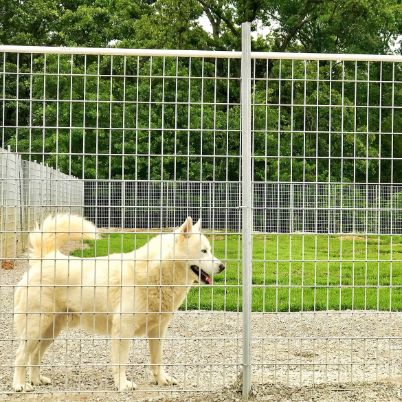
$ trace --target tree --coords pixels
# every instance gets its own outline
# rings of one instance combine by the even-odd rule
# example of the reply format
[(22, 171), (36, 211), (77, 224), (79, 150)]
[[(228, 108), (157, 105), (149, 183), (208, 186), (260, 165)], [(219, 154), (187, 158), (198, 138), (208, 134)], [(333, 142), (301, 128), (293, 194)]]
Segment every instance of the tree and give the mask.
[[(1, 62), (5, 71), (3, 147), (8, 144), (25, 155), (36, 154), (46, 162), (78, 177), (149, 179), (236, 180), (239, 176), (240, 135), (239, 82), (240, 63), (236, 61), (186, 59), (77, 56), (36, 56), (7, 54)], [(0, 17), (0, 42), (6, 44), (150, 48), (240, 50), (240, 26), (243, 21), (252, 21), (254, 30), (258, 25), (268, 28), (267, 34), (256, 34), (252, 45), (254, 50), (316, 52), (391, 53), (402, 27), (402, 6), (398, 0), (188, 0), (88, 0), (70, 1), (30, 0), (19, 2), (4, 0)], [(402, 125), (401, 114), (389, 107), (401, 103), (402, 88), (395, 84), (402, 75), (400, 65), (387, 63), (277, 62), (256, 61), (254, 93), (254, 144), (255, 180), (313, 180), (402, 181), (398, 158), (402, 158), (402, 140), (396, 134)], [(210, 34), (200, 21), (200, 16), (206, 16), (213, 28)], [(322, 80), (317, 88), (316, 77)], [(228, 159), (218, 157), (229, 153)]]

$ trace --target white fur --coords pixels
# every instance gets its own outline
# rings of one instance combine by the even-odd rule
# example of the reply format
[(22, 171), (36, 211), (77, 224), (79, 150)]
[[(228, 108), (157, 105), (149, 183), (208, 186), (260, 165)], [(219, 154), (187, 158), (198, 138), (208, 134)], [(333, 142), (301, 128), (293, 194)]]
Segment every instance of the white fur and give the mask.
[[(126, 367), (128, 356), (128, 339), (137, 336), (148, 336), (152, 368), (156, 383), (165, 385), (175, 384), (176, 380), (165, 372), (161, 362), (163, 340), (174, 312), (179, 308), (197, 277), (189, 267), (195, 264), (210, 275), (217, 273), (223, 268), (221, 261), (212, 255), (209, 241), (201, 232), (200, 220), (194, 226), (190, 216), (176, 232), (156, 236), (140, 248), (130, 253), (83, 259), (62, 254), (59, 249), (67, 239), (96, 239), (96, 228), (89, 222), (78, 216), (57, 215), (45, 219), (41, 229), (37, 228), (30, 236), (31, 252), (30, 268), (15, 288), (15, 329), (20, 341), (16, 356), (13, 386), (15, 391), (32, 391), (32, 385), (49, 384), (50, 380), (40, 374), (40, 362), (47, 349), (63, 328), (77, 326), (92, 332), (111, 335), (112, 339), (112, 370), (116, 387), (120, 390), (134, 389), (137, 385), (126, 378)], [(30, 383), (26, 383), (26, 367), (31, 364)]]

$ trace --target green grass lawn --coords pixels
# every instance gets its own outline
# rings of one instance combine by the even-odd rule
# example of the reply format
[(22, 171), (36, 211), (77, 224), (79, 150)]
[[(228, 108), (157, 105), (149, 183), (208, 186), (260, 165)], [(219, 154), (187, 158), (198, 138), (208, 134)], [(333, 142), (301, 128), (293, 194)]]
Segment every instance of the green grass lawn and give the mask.
[[(402, 236), (365, 236), (307, 235), (294, 235), (255, 235), (253, 239), (253, 264), (252, 268), (253, 288), (252, 298), (254, 311), (296, 311), (353, 309), (402, 310)], [(241, 311), (241, 290), (242, 278), (241, 255), (241, 236), (233, 234), (225, 236), (219, 235), (209, 236), (215, 255), (223, 260), (227, 268), (224, 272), (214, 278), (214, 286), (196, 285), (189, 294), (183, 308), (188, 309), (207, 309)], [(101, 240), (89, 242), (90, 248), (76, 251), (74, 255), (88, 257), (105, 255), (115, 252), (127, 252), (144, 244), (151, 236), (142, 233), (128, 234), (104, 234)]]

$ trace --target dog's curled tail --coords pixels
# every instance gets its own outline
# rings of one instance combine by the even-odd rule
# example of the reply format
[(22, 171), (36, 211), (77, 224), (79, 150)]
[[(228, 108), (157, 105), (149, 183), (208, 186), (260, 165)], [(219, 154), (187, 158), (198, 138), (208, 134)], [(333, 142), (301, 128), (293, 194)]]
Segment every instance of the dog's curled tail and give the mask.
[(61, 214), (56, 215), (49, 215), (43, 222), (41, 227), (37, 224), (33, 232), (31, 232), (29, 236), (30, 252), (30, 258), (40, 258), (44, 257), (50, 253), (59, 250), (63, 245), (69, 241), (86, 240), (94, 240), (99, 238), (96, 226), (79, 215)]

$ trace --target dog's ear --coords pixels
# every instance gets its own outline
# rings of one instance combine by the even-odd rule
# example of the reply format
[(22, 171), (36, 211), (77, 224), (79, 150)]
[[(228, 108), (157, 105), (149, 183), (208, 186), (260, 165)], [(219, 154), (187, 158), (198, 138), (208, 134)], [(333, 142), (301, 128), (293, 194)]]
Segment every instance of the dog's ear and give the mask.
[(187, 217), (187, 218), (183, 224), (180, 227), (177, 232), (184, 235), (189, 235), (191, 232), (192, 234), (193, 226), (193, 222), (191, 217)]
[(193, 225), (193, 232), (197, 233), (201, 232), (201, 219), (199, 219), (196, 224)]

